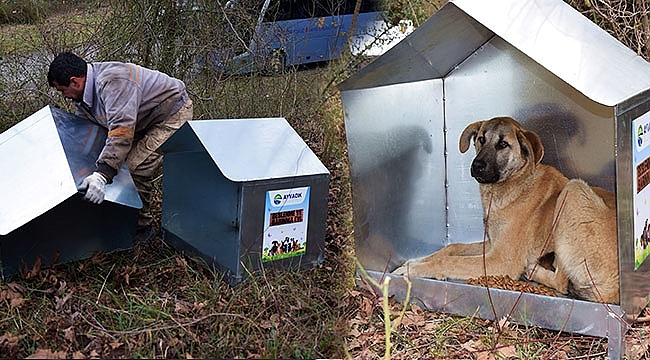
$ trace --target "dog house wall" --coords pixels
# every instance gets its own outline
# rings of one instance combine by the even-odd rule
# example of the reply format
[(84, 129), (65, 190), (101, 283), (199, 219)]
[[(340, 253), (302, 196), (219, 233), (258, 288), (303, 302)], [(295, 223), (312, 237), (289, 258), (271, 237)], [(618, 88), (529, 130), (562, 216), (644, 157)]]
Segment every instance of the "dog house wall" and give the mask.
[[(162, 224), (164, 240), (174, 246), (199, 256), (225, 274), (232, 285), (237, 284), (251, 273), (266, 267), (283, 269), (314, 266), (322, 261), (324, 245), (329, 179), (329, 172), (283, 117), (264, 119), (208, 120), (188, 122), (163, 145), (164, 161)], [(306, 251), (304, 255), (262, 263), (264, 236), (270, 236), (272, 232), (265, 232), (265, 203), (270, 191), (309, 187), (309, 202), (306, 206)]]
[(3, 276), (17, 273), (22, 266), (31, 267), (39, 257), (45, 267), (55, 261), (64, 262), (86, 258), (97, 252), (131, 248), (131, 237), (135, 234), (138, 210), (142, 205), (128, 170), (124, 166), (111, 184), (107, 185), (105, 201), (99, 206), (83, 200), (76, 188), (95, 167), (94, 163), (105, 142), (106, 130), (86, 120), (56, 108), (47, 106), (0, 134), (0, 200), (0, 250)]
[[(484, 239), (483, 215), (476, 182), (468, 172), (475, 150), (460, 155), (458, 140), (463, 129), (472, 122), (499, 116), (512, 116), (540, 135), (545, 146), (544, 162), (555, 166), (569, 177), (580, 177), (595, 185), (617, 191), (619, 206), (619, 261), (621, 269), (621, 306), (627, 314), (636, 315), (645, 304), (650, 289), (633, 283), (649, 276), (646, 267), (633, 271), (633, 236), (629, 222), (634, 214), (630, 204), (632, 179), (631, 162), (632, 121), (649, 110), (650, 65), (563, 2), (551, 0), (482, 2), (457, 0), (449, 3), (398, 45), (340, 84), (349, 151), (353, 196), (356, 253), (362, 265), (379, 276), (410, 258), (426, 255), (450, 243), (479, 241)], [(489, 308), (485, 298), (466, 296), (475, 292), (473, 286), (423, 279), (416, 282), (424, 288), (413, 290), (427, 307), (470, 316), (478, 307)], [(580, 302), (586, 308), (572, 313), (564, 330), (611, 338), (614, 343), (621, 338), (621, 324), (608, 320), (613, 317), (604, 313), (594, 318), (585, 314), (598, 312), (596, 303)], [(530, 302), (514, 311), (521, 311), (522, 321), (558, 330), (556, 309), (579, 303), (568, 299), (531, 296)], [(533, 314), (526, 310), (529, 305), (543, 311)], [(489, 311), (478, 316), (494, 317)], [(616, 345), (609, 356), (616, 357)], [(520, 294), (509, 292), (515, 299)]]
[(561, 169), (568, 177), (580, 177), (595, 185), (615, 191), (613, 109), (591, 101), (498, 37), (494, 37), (442, 79), (424, 80), (412, 83), (346, 91), (342, 93), (346, 121), (355, 203), (355, 231), (359, 256), (363, 264), (374, 270), (385, 269), (390, 258), (389, 268), (393, 268), (407, 258), (423, 256), (452, 242), (474, 242), (483, 240), (483, 215), (476, 181), (469, 174), (474, 148), (463, 155), (458, 151), (458, 140), (464, 127), (472, 122), (500, 115), (512, 116), (540, 135), (547, 146), (544, 161)]

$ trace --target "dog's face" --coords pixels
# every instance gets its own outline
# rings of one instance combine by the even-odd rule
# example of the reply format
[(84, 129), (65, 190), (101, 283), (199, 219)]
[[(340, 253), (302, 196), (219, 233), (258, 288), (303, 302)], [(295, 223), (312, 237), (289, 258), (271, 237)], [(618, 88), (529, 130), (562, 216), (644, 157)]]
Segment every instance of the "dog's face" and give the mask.
[(469, 149), (470, 139), (474, 139), (476, 154), (471, 166), (471, 175), (480, 183), (484, 184), (497, 183), (505, 181), (521, 170), (530, 166), (534, 167), (541, 161), (544, 151), (539, 137), (534, 133), (526, 130), (517, 122), (513, 119), (508, 117), (498, 117), (489, 120), (472, 123), (462, 132), (459, 143), (459, 149), (463, 153)]

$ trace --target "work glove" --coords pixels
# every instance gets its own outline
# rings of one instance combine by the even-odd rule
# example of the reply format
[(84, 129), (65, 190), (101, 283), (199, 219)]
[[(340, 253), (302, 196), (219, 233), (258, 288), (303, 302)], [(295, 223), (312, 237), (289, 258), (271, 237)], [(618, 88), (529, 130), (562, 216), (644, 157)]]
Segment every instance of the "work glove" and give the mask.
[(105, 192), (105, 186), (107, 182), (106, 178), (98, 172), (94, 172), (85, 178), (79, 188), (80, 191), (85, 191), (84, 199), (96, 204), (100, 204), (104, 200)]

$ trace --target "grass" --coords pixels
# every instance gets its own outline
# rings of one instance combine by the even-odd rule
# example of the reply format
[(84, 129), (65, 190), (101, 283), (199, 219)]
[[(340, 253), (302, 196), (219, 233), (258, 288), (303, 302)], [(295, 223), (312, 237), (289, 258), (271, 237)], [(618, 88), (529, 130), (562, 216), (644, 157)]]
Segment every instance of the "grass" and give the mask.
[(92, 7), (81, 4), (73, 7), (64, 7), (59, 10), (62, 16), (52, 16), (41, 22), (9, 25), (5, 25), (0, 33), (0, 57), (22, 55), (28, 54), (34, 51), (43, 51), (43, 49), (49, 49), (55, 52), (65, 44), (86, 44), (96, 34), (88, 30), (97, 28), (104, 20), (107, 11), (106, 7)]
[(330, 277), (325, 267), (301, 272), (271, 272), (235, 288), (226, 285), (217, 274), (210, 272), (201, 262), (186, 258), (167, 247), (143, 249), (149, 255), (137, 263), (131, 263), (133, 251), (98, 255), (88, 260), (32, 271), (13, 282), (3, 284), (2, 320), (0, 326), (4, 341), (0, 341), (0, 353), (4, 357), (24, 357), (44, 349), (74, 355), (109, 357), (175, 358), (180, 357), (240, 358), (261, 357), (265, 358), (288, 357), (311, 358), (340, 353), (341, 346), (335, 333), (341, 330), (337, 313), (331, 310), (337, 306), (337, 292), (310, 286), (314, 282)]

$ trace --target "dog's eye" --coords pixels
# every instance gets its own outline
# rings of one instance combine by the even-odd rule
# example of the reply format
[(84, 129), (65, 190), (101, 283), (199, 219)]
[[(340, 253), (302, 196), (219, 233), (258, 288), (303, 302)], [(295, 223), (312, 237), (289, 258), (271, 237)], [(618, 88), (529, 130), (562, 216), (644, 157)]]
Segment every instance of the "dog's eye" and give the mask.
[(480, 143), (478, 144), (484, 145), (486, 141), (486, 140), (484, 136), (479, 136), (477, 139), (477, 141)]
[(503, 141), (499, 141), (497, 145), (497, 149), (503, 149), (509, 147), (509, 144), (505, 141), (501, 140)]

